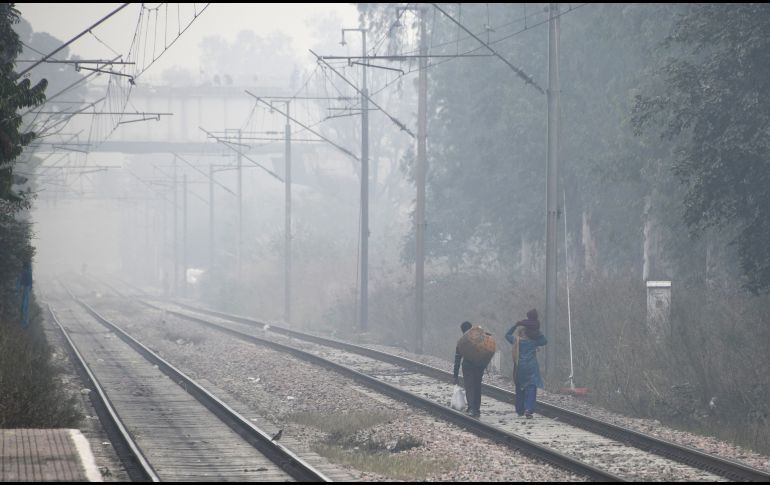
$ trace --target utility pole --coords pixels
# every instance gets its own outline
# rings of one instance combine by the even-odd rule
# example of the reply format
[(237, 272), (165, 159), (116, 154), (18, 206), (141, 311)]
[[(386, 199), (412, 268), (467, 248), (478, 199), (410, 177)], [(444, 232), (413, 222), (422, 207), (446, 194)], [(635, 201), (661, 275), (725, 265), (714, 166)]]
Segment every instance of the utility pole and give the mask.
[(173, 292), (175, 296), (178, 296), (179, 288), (179, 259), (178, 250), (179, 246), (178, 237), (178, 198), (177, 175), (177, 161), (175, 155), (174, 159), (173, 170), (173, 232), (173, 258), (174, 262), (173, 267), (174, 271), (173, 278)]
[(144, 243), (145, 253), (142, 259), (144, 263), (142, 266), (142, 277), (145, 278), (153, 274), (154, 258), (149, 257), (151, 253), (150, 234), (150, 220), (149, 199), (144, 200), (144, 219), (145, 239)]
[(214, 198), (214, 165), (210, 163), (209, 170), (209, 268), (208, 272), (209, 278), (213, 275), (215, 264), (214, 257), (215, 233), (215, 214), (214, 210), (215, 205)]
[(188, 216), (187, 177), (186, 172), (183, 176), (183, 235), (182, 233), (183, 241), (183, 270), (182, 279), (183, 283), (182, 285), (183, 295), (187, 297), (187, 280), (188, 258), (188, 239), (187, 224)]
[[(237, 245), (236, 252), (237, 275), (239, 280), (241, 275), (242, 255), (242, 232), (243, 222), (242, 201), (243, 197), (242, 186), (242, 156), (240, 150), (237, 153), (237, 201), (238, 223)], [(238, 129), (238, 146), (241, 146), (241, 136), (242, 134), (241, 129)]]
[(291, 322), (291, 164), (291, 141), (290, 112), (290, 101), (286, 100), (286, 107), (285, 142), (285, 174), (284, 178), (285, 182), (285, 246), (284, 251), (285, 273), (284, 318), (287, 324)]
[[(368, 206), (369, 199), (368, 192), (368, 117), (368, 96), (366, 66), (362, 66), (362, 87), (360, 91), (361, 95), (362, 123), (361, 168), (361, 188), (360, 203), (361, 207), (360, 264), (360, 301), (359, 326), (362, 331), (366, 331), (368, 327), (368, 255), (369, 221)], [(344, 35), (345, 31), (356, 31), (362, 34), (362, 56), (366, 58), (366, 29), (362, 28), (355, 29), (342, 29), (342, 38), (341, 45), (345, 45)]]
[(426, 30), (425, 11), (422, 7), (419, 11), (420, 21), (420, 49), (418, 91), (418, 122), (417, 145), (416, 178), (417, 189), (415, 227), (416, 241), (416, 268), (415, 275), (416, 281), (415, 285), (416, 293), (415, 301), (416, 307), (416, 328), (415, 353), (423, 353), (424, 319), (424, 255), (425, 245), (424, 241), (425, 233), (425, 193), (426, 171), (427, 91), (427, 56), (428, 52)]
[(548, 104), (547, 149), (547, 180), (546, 195), (547, 199), (546, 230), (546, 305), (545, 322), (546, 336), (550, 344), (546, 350), (545, 375), (549, 378), (549, 372), (555, 370), (556, 359), (558, 352), (556, 337), (557, 307), (557, 286), (558, 184), (559, 154), (559, 137), (560, 133), (559, 120), (560, 111), (559, 107), (560, 93), (559, 64), (559, 3), (551, 3), (550, 8), (549, 35), (549, 67), (548, 71), (549, 83), (547, 94)]
[[(338, 97), (293, 97), (289, 99), (281, 97), (268, 96), (262, 97), (246, 91), (246, 93), (253, 97), (259, 102), (269, 107), (272, 113), (273, 109), (286, 118), (284, 141), (285, 141), (285, 174), (284, 178), (285, 192), (285, 246), (284, 250), (285, 272), (284, 319), (287, 323), (291, 322), (292, 257), (291, 252), (291, 172), (292, 168), (291, 149), (291, 121), (297, 123), (311, 133), (318, 135), (321, 139), (340, 149), (341, 148), (310, 128), (300, 123), (291, 117), (290, 110), (290, 104), (292, 99), (342, 99)], [(285, 103), (287, 111), (283, 112), (273, 106), (274, 101), (266, 102), (265, 98)], [(342, 150), (347, 154), (358, 160), (354, 155), (346, 150)]]
[[(361, 208), (362, 212), (361, 221), (361, 306), (360, 327), (365, 332), (368, 327), (368, 250), (369, 228), (369, 195), (368, 191), (369, 179), (368, 128), (368, 94), (366, 70), (366, 66), (362, 66), (362, 95), (361, 99), (362, 113), (362, 124), (361, 187)], [(361, 29), (362, 39), (362, 55), (366, 57), (366, 30)]]
[(169, 278), (167, 254), (168, 246), (168, 205), (162, 205), (162, 217), (160, 230), (162, 241), (161, 246), (162, 250), (161, 255), (162, 265), (159, 265), (161, 273), (163, 279), (162, 283), (163, 289), (163, 296), (168, 297)]

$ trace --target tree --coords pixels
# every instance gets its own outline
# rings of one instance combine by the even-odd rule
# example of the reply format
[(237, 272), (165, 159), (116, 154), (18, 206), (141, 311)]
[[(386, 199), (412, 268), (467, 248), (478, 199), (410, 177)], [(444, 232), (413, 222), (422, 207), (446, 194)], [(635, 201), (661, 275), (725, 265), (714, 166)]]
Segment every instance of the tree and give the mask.
[(657, 73), (664, 83), (659, 95), (638, 95), (633, 113), (633, 121), (638, 135), (647, 130), (660, 132), (660, 136), (675, 143), (674, 170), (686, 188), (684, 220), (696, 236), (712, 226), (733, 231), (732, 244), (736, 246), (745, 278), (744, 287), (755, 293), (770, 293), (770, 191), (768, 185), (770, 177), (770, 99), (767, 95), (770, 85), (770, 6), (763, 4), (700, 4), (691, 6), (681, 14), (663, 46), (673, 56)]
[[(33, 132), (19, 132), (22, 120), (17, 110), (36, 105), (45, 99), (44, 91), (48, 83), (43, 79), (33, 87), (28, 79), (18, 80), (14, 68), (15, 59), (22, 50), (22, 45), (18, 36), (11, 26), (19, 21), (19, 13), (12, 4), (0, 4), (0, 289), (10, 288), (24, 261), (30, 261), (33, 251), (29, 239), (29, 227), (17, 221), (14, 216), (22, 209), (29, 207), (29, 194), (16, 193), (12, 187), (18, 180), (13, 171), (16, 159), (21, 153), (24, 146), (28, 145), (36, 136)], [(0, 307), (0, 318), (4, 317), (6, 308)], [(5, 295), (3, 300), (12, 301), (16, 300)]]
[[(512, 268), (544, 240), (546, 98), (524, 83), (502, 63), (493, 58), (464, 58), (434, 61), (429, 71), (429, 156), (426, 249), (430, 258), (446, 258), (452, 266), (489, 262)], [(662, 185), (658, 160), (665, 159), (669, 147), (636, 139), (627, 119), (633, 102), (632, 90), (637, 89), (654, 57), (654, 48), (667, 33), (673, 6), (628, 5), (607, 4), (580, 8), (562, 17), (562, 169), (567, 195), (569, 233), (578, 241), (592, 239), (604, 268), (641, 269), (645, 197), (656, 193), (654, 208), (659, 213), (669, 191)], [(446, 7), (472, 31), (483, 32), (491, 17), (499, 27), (488, 35), (496, 49), (543, 86), (547, 77), (548, 11), (509, 5)], [(456, 54), (480, 47), (474, 39), (465, 40), (455, 25), (439, 15), (429, 23), (433, 54)], [(404, 257), (409, 262), (413, 241), (407, 240)]]
[(19, 22), (19, 11), (14, 8), (14, 4), (0, 4), (0, 200), (4, 203), (3, 212), (12, 212), (24, 203), (24, 197), (11, 191), (14, 181), (13, 166), (16, 159), (21, 153), (24, 146), (28, 145), (35, 137), (34, 132), (20, 132), (22, 118), (18, 110), (39, 104), (45, 100), (47, 82), (44, 78), (33, 86), (28, 78), (18, 81), (14, 68), (15, 59), (23, 49), (17, 33), (13, 30), (12, 25)]
[(243, 30), (237, 33), (235, 41), (230, 43), (220, 35), (206, 37), (200, 43), (202, 68), (210, 78), (214, 79), (214, 84), (228, 85), (227, 78), (239, 85), (278, 86), (288, 84), (298, 62), (291, 46), (292, 39), (284, 34), (275, 32), (263, 37), (253, 31)]

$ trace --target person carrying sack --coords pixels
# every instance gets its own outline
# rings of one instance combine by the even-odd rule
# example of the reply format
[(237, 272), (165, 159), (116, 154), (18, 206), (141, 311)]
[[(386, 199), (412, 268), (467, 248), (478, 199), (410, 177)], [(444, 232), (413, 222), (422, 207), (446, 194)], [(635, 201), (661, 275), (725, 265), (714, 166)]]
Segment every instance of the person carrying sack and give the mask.
[(531, 419), (535, 408), (537, 388), (543, 386), (539, 371), (536, 352), (538, 347), (546, 345), (547, 341), (540, 331), (540, 325), (536, 308), (527, 312), (527, 319), (517, 322), (505, 335), (506, 340), (512, 344), (512, 355), (514, 367), (513, 377), (515, 385), (515, 408), (518, 415)]
[(484, 370), (491, 360), (496, 348), (494, 337), (478, 326), (473, 326), (470, 322), (466, 321), (460, 325), (463, 335), (457, 342), (454, 364), (454, 382), (457, 386), (459, 379), (459, 370), (462, 365), (463, 377), (463, 383), (465, 388), (468, 405), (467, 413), (471, 416), (476, 418), (480, 417), (481, 387)]

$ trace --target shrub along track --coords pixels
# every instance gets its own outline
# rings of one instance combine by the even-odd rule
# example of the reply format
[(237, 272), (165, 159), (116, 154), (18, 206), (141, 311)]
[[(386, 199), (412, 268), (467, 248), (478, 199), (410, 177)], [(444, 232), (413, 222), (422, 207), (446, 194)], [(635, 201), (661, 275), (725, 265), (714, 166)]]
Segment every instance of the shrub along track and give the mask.
[(158, 481), (163, 480), (198, 480), (202, 478), (218, 481), (330, 481), (327, 477), (280, 444), (271, 441), (271, 437), (243, 418), (214, 396), (103, 317), (85, 303), (74, 299), (60, 298), (51, 302), (51, 312), (72, 346), (73, 352), (81, 356), (80, 362), (113, 421), (107, 428), (121, 429), (121, 442), (115, 447), (124, 449), (131, 458), (124, 458), (133, 479)]

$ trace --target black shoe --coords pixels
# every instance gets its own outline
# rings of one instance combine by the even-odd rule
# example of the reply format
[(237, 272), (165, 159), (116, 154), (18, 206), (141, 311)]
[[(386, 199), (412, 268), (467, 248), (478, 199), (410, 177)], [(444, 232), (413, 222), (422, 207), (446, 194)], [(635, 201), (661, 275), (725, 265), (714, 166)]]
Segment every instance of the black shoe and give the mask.
[(526, 411), (525, 414), (526, 419), (533, 419), (533, 413), (530, 411)]

